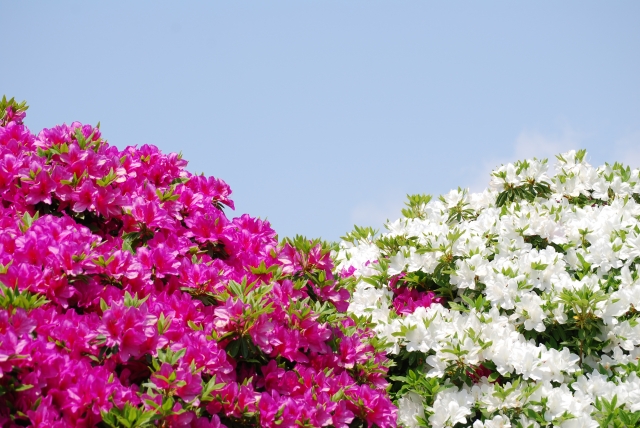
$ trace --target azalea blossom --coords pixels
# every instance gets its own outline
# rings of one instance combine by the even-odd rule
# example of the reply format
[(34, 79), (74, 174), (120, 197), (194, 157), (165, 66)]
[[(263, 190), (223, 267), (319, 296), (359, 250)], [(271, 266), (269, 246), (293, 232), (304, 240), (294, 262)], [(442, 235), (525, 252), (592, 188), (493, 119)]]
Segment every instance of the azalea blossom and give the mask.
[(596, 427), (610, 413), (605, 403), (615, 402), (620, 412), (631, 415), (639, 410), (627, 388), (637, 383), (640, 334), (637, 309), (640, 304), (639, 254), (640, 230), (640, 171), (618, 164), (593, 167), (587, 163), (585, 151), (571, 151), (558, 156), (554, 174), (549, 172), (547, 160), (529, 159), (501, 166), (492, 172), (488, 190), (474, 194), (460, 188), (438, 198), (421, 195), (411, 195), (404, 216), (387, 224), (387, 232), (376, 237), (360, 228), (349, 234), (334, 254), (337, 265), (355, 279), (356, 285), (348, 311), (369, 320), (399, 368), (392, 371), (401, 426), (417, 426), (421, 417), (431, 426), (507, 427), (516, 426)]

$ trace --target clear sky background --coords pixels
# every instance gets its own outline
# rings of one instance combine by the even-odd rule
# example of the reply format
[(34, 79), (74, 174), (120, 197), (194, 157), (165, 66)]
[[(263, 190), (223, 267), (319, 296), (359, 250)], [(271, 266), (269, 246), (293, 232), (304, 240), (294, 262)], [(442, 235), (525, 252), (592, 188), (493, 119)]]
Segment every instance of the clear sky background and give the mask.
[(529, 156), (548, 157), (572, 148), (587, 148), (592, 165), (619, 160), (640, 167), (640, 1), (518, 1), (447, 2), (413, 1), (192, 1), (24, 2), (0, 0), (0, 92), (30, 103), (26, 124), (35, 132), (65, 122), (98, 123), (108, 141), (117, 146), (151, 143), (170, 153), (182, 151), (191, 171), (223, 178), (232, 187), (237, 209), (230, 216), (246, 213), (268, 219), (281, 236), (300, 234), (334, 240), (357, 224), (381, 227), (386, 218), (397, 219), (407, 193), (441, 194), (459, 186), (481, 191), (489, 182), (489, 171), (500, 164)]

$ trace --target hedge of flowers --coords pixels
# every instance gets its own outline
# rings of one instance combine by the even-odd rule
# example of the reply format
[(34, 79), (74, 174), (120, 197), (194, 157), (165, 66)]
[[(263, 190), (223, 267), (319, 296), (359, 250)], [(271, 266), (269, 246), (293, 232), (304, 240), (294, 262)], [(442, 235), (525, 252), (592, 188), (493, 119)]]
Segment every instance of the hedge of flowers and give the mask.
[(410, 196), (402, 218), (387, 224), (388, 233), (376, 237), (371, 229), (359, 228), (345, 237), (336, 255), (339, 271), (358, 280), (348, 311), (372, 321), (380, 338), (385, 340), (396, 365), (391, 371), (391, 392), (399, 407), (399, 424), (409, 427), (634, 427), (640, 425), (640, 276), (640, 171), (617, 163), (594, 168), (585, 161), (585, 151), (573, 151), (557, 156), (556, 173), (549, 175), (547, 161), (532, 159), (503, 166), (493, 172), (489, 189), (473, 195), (460, 188), (436, 199), (421, 195)]
[(183, 426), (187, 427), (396, 426), (396, 409), (389, 399), (386, 375), (390, 364), (374, 332), (347, 314), (349, 278), (334, 277), (329, 246), (299, 237), (279, 243), (268, 222), (245, 215), (230, 220), (222, 208), (233, 207), (228, 186), (222, 180), (192, 174), (185, 170), (186, 161), (175, 153), (164, 155), (155, 146), (128, 147), (121, 150), (103, 140), (98, 127), (76, 123), (45, 129), (35, 136), (23, 123), (27, 105), (3, 98), (0, 107), (0, 422), (1, 426), (79, 427), (84, 426)]
[(0, 410), (1, 426), (202, 427), (420, 427), (635, 427), (640, 425), (640, 223), (640, 171), (616, 163), (595, 168), (587, 163), (584, 150), (560, 155), (552, 175), (545, 160), (530, 159), (503, 166), (492, 173), (489, 189), (475, 195), (459, 188), (435, 200), (426, 195), (411, 195), (401, 218), (387, 224), (387, 234), (358, 226), (338, 245), (299, 237), (280, 241), (268, 222), (245, 215), (229, 219), (224, 207), (233, 209), (229, 187), (220, 179), (190, 174), (180, 154), (164, 154), (149, 144), (120, 150), (103, 140), (99, 128), (75, 122), (32, 134), (23, 123), (27, 105), (3, 98), (0, 104)]

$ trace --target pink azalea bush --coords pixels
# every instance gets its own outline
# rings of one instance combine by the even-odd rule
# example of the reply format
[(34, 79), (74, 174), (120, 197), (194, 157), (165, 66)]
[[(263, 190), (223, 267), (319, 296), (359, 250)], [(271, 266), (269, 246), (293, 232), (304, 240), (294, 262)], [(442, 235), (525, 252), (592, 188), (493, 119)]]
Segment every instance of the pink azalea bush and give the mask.
[[(222, 207), (233, 207), (230, 187), (220, 179), (194, 175), (185, 170), (187, 162), (175, 153), (165, 155), (152, 145), (119, 149), (103, 140), (99, 128), (75, 122), (45, 129), (35, 136), (23, 123), (26, 106), (3, 98), (0, 108), (0, 423), (4, 426), (182, 426), (186, 427), (395, 426), (396, 409), (388, 398), (386, 376), (389, 363), (373, 331), (345, 313), (350, 295), (341, 277), (335, 277), (328, 247), (319, 242), (298, 238), (280, 243), (268, 222), (245, 215), (229, 220)], [(414, 296), (403, 298), (409, 305)]]

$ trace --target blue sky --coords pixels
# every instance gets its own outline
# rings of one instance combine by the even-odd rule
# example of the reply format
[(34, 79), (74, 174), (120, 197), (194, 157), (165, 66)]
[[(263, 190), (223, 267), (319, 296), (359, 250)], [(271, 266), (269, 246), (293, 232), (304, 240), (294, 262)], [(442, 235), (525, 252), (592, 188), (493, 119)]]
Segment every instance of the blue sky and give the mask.
[(281, 236), (300, 234), (334, 240), (357, 224), (381, 227), (386, 218), (398, 218), (406, 193), (440, 194), (459, 186), (479, 190), (487, 185), (492, 167), (528, 156), (547, 157), (572, 148), (588, 148), (592, 165), (619, 160), (640, 167), (640, 1), (486, 2), (370, 1), (78, 2), (19, 2), (0, 0), (1, 49), (0, 92), (29, 102), (27, 124), (33, 132), (63, 122), (101, 123), (104, 136), (116, 146), (151, 143), (170, 153), (182, 151), (191, 171), (219, 177), (230, 183), (237, 209), (231, 216), (246, 213), (269, 219)]

